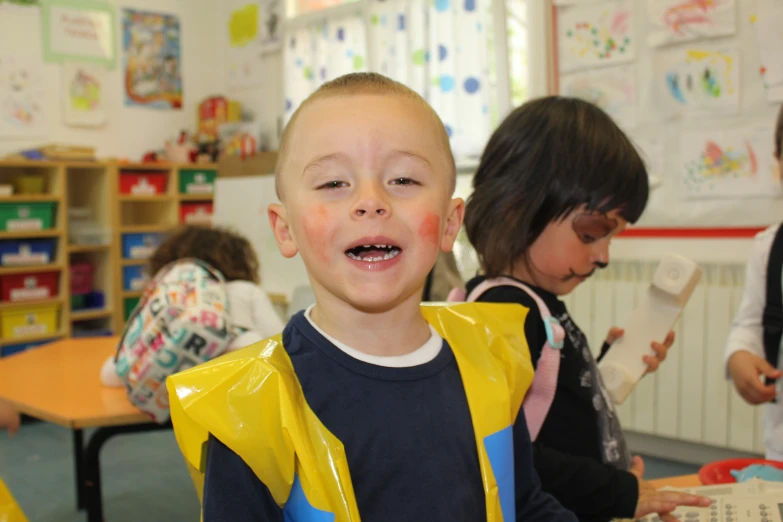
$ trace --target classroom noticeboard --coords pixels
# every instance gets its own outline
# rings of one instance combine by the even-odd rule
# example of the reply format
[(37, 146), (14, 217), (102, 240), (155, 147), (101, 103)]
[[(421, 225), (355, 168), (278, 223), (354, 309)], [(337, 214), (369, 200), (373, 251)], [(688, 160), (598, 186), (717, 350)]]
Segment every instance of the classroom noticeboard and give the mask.
[(780, 176), (773, 160), (773, 138), (775, 119), (783, 97), (783, 56), (776, 42), (782, 39), (778, 24), (783, 10), (782, 0), (696, 2), (685, 0), (556, 0), (553, 13), (558, 93), (587, 99), (605, 109), (631, 138), (645, 159), (654, 182), (646, 210), (637, 228), (667, 231), (703, 231), (705, 236), (748, 235), (783, 218), (783, 203)]

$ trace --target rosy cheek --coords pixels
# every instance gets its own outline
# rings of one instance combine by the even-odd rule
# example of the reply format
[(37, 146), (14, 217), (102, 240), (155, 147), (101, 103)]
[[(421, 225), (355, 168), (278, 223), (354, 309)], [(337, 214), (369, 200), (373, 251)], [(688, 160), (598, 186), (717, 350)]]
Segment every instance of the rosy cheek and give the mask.
[(323, 205), (319, 205), (313, 213), (309, 213), (303, 220), (303, 226), (308, 245), (322, 263), (328, 264), (330, 260), (328, 248), (329, 240), (330, 219), (327, 210)]
[(434, 213), (427, 213), (419, 228), (419, 235), (425, 242), (438, 247), (440, 240), (440, 217)]

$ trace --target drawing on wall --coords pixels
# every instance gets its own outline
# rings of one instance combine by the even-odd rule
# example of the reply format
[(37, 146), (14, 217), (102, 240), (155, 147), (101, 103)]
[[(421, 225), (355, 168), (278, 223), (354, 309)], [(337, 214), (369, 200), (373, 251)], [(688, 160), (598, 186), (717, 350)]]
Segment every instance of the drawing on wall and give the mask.
[(634, 140), (637, 148), (646, 166), (650, 181), (650, 187), (654, 188), (661, 184), (666, 172), (666, 159), (668, 156), (666, 153), (666, 148), (663, 140), (658, 137), (645, 137)]
[(757, 125), (729, 131), (711, 131), (685, 134), (681, 142), (682, 178), (686, 196), (693, 198), (723, 198), (780, 196), (781, 192), (780, 181), (773, 164), (772, 133), (769, 125)]
[(636, 126), (636, 90), (635, 72), (633, 66), (619, 66), (575, 73), (561, 77), (561, 95), (579, 98), (590, 102), (598, 106), (606, 112), (622, 127), (629, 128)]
[(261, 7), (260, 43), (262, 52), (269, 52), (277, 50), (281, 47), (282, 19), (282, 9), (283, 5), (282, 0), (262, 0)]
[(651, 27), (648, 37), (648, 43), (652, 46), (659, 46), (672, 43), (694, 40), (699, 38), (731, 35), (736, 32), (736, 21), (737, 9), (735, 0), (647, 0), (648, 17)]
[(15, 138), (42, 137), (46, 135), (47, 127), (47, 118), (45, 102), (45, 81), (43, 64), (38, 60), (23, 59), (14, 55), (0, 55), (0, 137)]
[(603, 65), (609, 65), (627, 62), (634, 60), (636, 43), (633, 29), (634, 25), (632, 3), (625, 1), (620, 2), (605, 2), (597, 5), (577, 6), (561, 9), (558, 18), (558, 41), (559, 67), (561, 72), (566, 72)]
[(228, 47), (228, 54), (226, 64), (226, 79), (229, 86), (235, 88), (241, 88), (261, 85), (263, 78), (261, 55), (261, 49), (259, 45), (260, 33), (260, 7), (258, 2), (251, 2), (240, 6), (230, 12), (227, 23)]
[(783, 86), (783, 56), (780, 51), (783, 47), (783, 32), (780, 27), (780, 23), (783, 18), (783, 3), (776, 0), (757, 0), (756, 13), (750, 20), (754, 28), (761, 59), (760, 73), (767, 88)]
[(182, 84), (181, 67), (180, 24), (178, 18), (172, 15), (146, 12), (124, 9), (122, 17), (122, 35), (124, 58), (125, 106), (142, 106), (159, 109), (182, 109)]
[(70, 126), (97, 127), (103, 126), (107, 121), (106, 98), (106, 80), (107, 70), (102, 65), (73, 62), (67, 62), (63, 64), (62, 73), (63, 89), (61, 97), (63, 101), (63, 112), (65, 124)]
[(739, 110), (739, 88), (740, 76), (739, 51), (735, 49), (731, 50), (708, 50), (687, 48), (666, 53), (659, 53), (654, 60), (654, 68), (655, 94), (659, 110), (666, 112), (669, 116), (692, 113), (699, 114), (736, 114)]

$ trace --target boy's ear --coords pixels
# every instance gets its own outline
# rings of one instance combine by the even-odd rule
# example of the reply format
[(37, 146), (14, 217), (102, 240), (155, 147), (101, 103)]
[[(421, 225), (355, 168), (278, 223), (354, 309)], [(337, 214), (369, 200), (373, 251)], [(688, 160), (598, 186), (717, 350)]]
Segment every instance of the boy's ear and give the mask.
[(442, 237), (440, 246), (442, 251), (447, 252), (452, 251), (454, 243), (461, 227), (464, 218), (465, 204), (461, 198), (455, 198), (450, 201), (446, 217), (446, 227)]
[(268, 218), (280, 252), (285, 258), (292, 258), (297, 254), (298, 250), (287, 221), (285, 207), (279, 204), (274, 203), (269, 205), (268, 210)]

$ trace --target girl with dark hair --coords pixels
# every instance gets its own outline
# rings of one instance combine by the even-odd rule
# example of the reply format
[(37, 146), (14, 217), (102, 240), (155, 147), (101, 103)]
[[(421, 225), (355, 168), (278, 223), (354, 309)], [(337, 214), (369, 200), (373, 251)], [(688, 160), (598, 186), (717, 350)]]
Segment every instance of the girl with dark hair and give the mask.
[[(528, 102), (511, 113), (490, 138), (473, 182), (474, 191), (467, 202), (465, 224), (468, 237), (478, 254), (483, 274), (467, 283), (468, 294), (481, 285), (476, 301), (518, 303), (530, 309), (524, 327), (534, 366), (538, 364), (544, 344), (555, 345), (551, 324), (545, 324), (543, 316), (562, 325), (564, 332), (555, 394), (534, 444), (535, 465), (544, 489), (584, 521), (602, 521), (671, 512), (681, 499), (671, 499), (642, 480), (643, 464), (640, 458), (631, 458), (614, 409), (602, 383), (585, 336), (571, 318), (559, 296), (565, 295), (609, 262), (608, 249), (611, 239), (640, 217), (648, 199), (648, 175), (644, 164), (630, 140), (601, 108), (577, 99), (549, 97)], [(671, 332), (663, 344), (652, 344), (657, 357), (645, 357), (650, 371), (656, 370), (674, 340)], [(611, 330), (603, 351), (623, 332), (619, 329)], [(509, 278), (486, 290), (486, 280)], [(539, 299), (546, 312), (539, 310)]]

